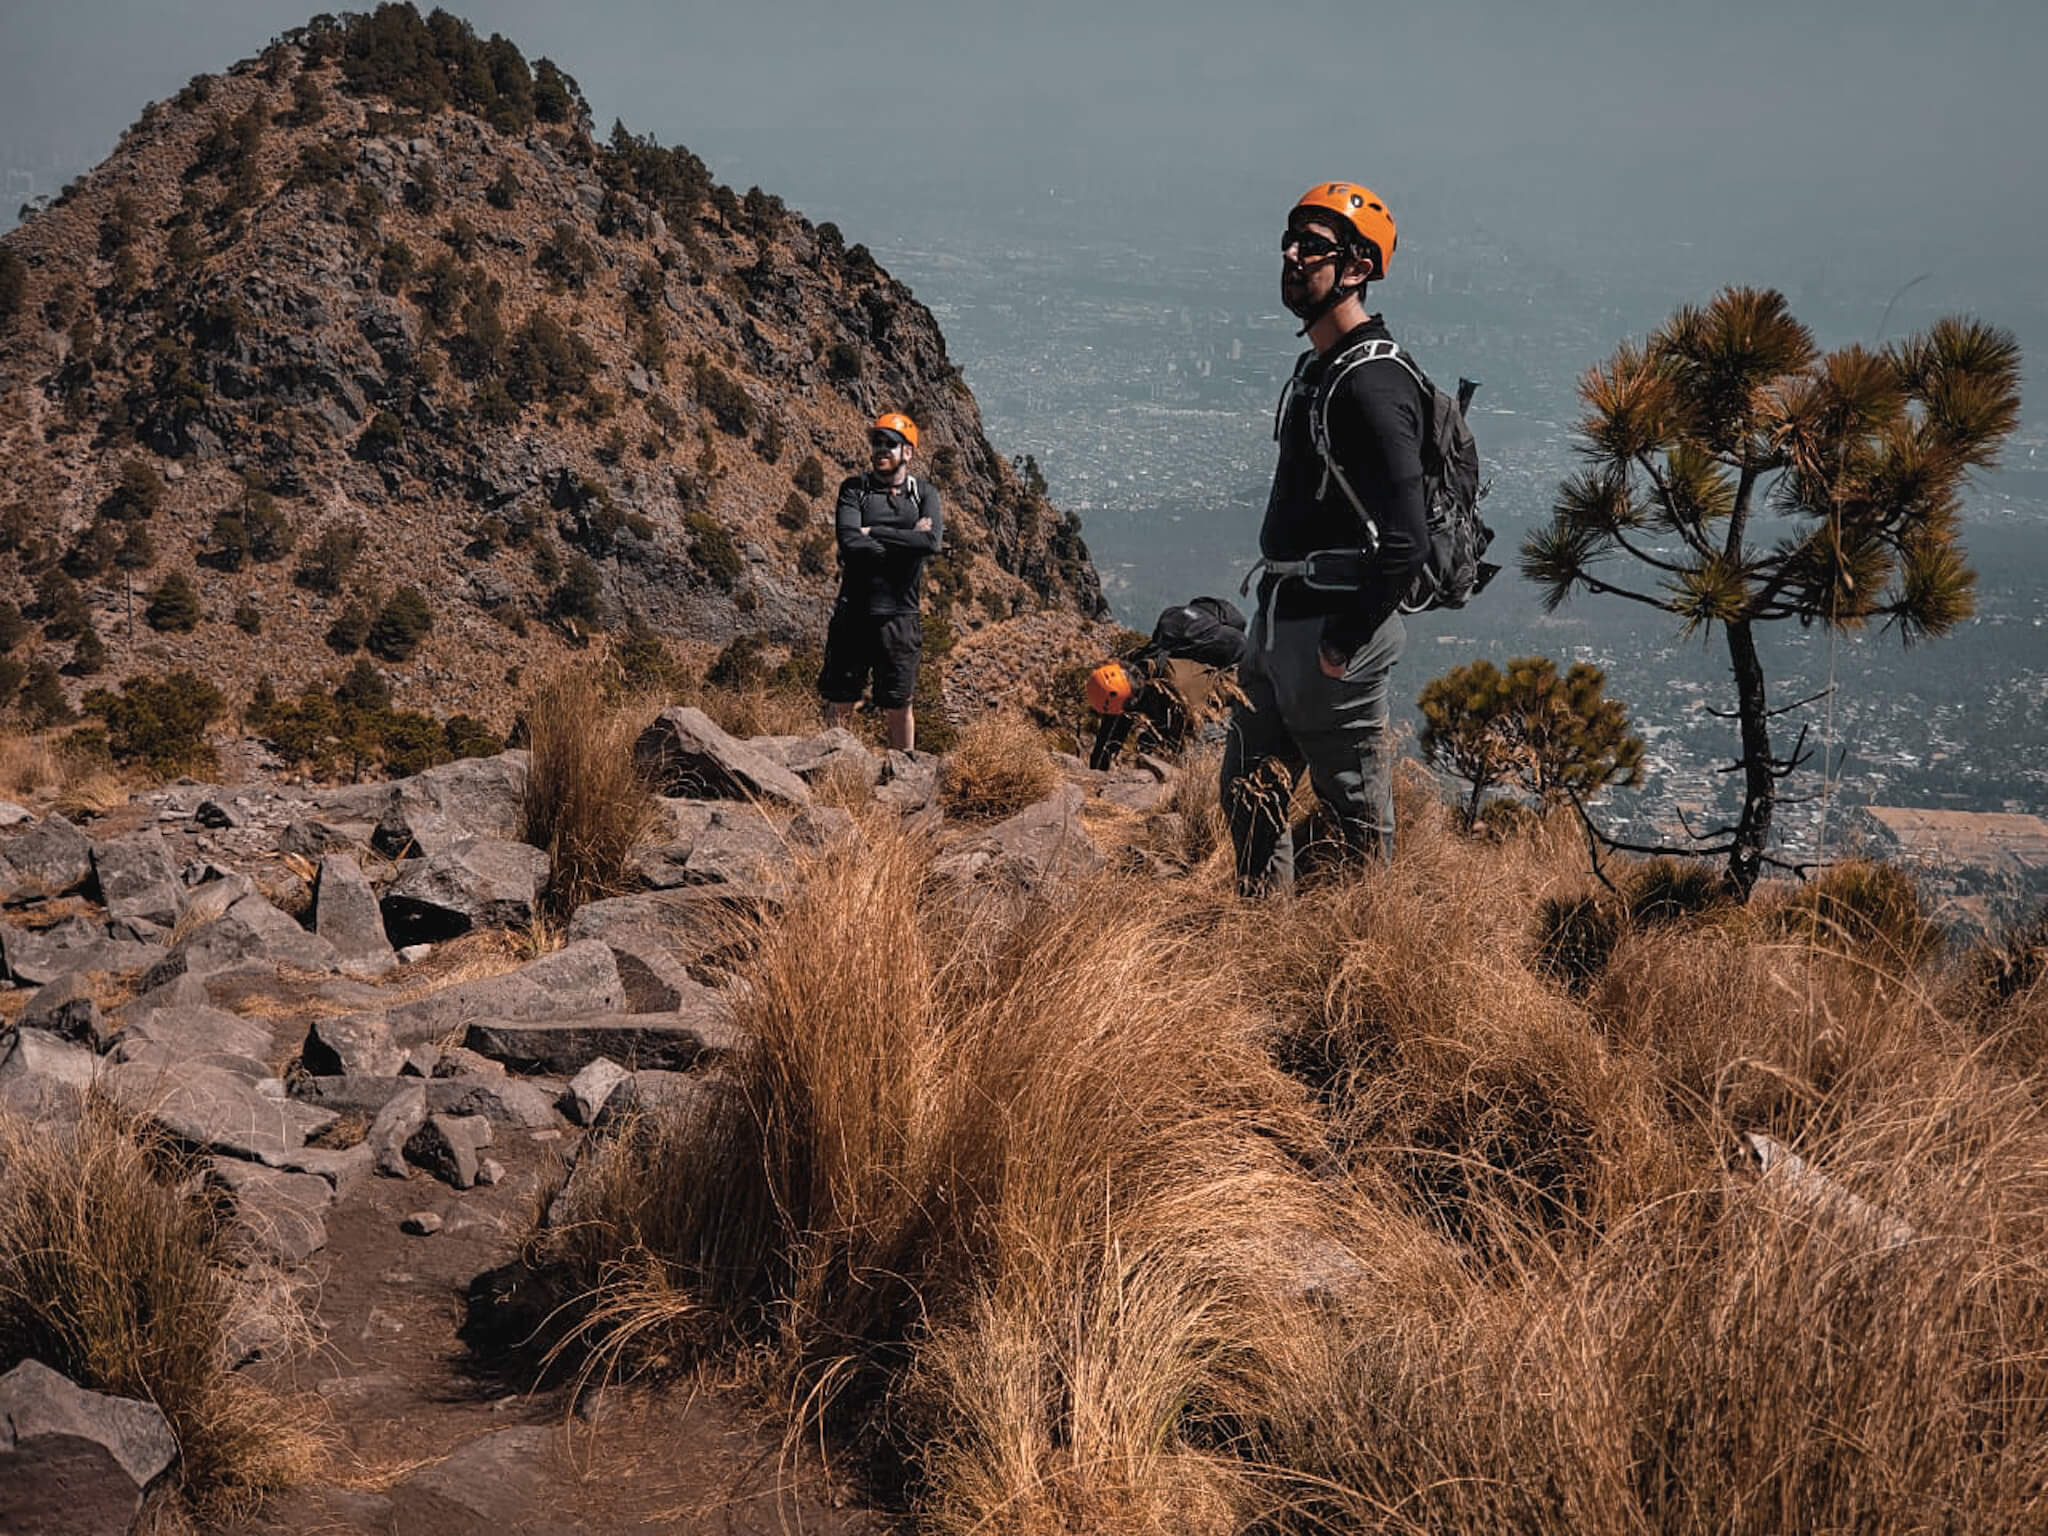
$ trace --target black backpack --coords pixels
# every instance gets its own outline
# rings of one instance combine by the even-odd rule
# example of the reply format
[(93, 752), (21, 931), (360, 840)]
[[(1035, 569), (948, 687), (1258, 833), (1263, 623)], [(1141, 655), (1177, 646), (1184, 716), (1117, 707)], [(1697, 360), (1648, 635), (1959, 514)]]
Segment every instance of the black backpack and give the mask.
[(1311, 405), (1312, 439), (1327, 471), (1354, 507), (1374, 548), (1379, 542), (1379, 527), (1347, 480), (1329, 447), (1327, 404), (1337, 384), (1356, 367), (1383, 360), (1397, 361), (1419, 385), (1428, 426), (1422, 444), (1423, 477), (1430, 541), (1426, 563), (1401, 607), (1403, 613), (1464, 606), (1501, 568), (1482, 559), (1494, 533), (1478, 516), (1478, 504), (1488, 493), (1491, 484), (1481, 482), (1476, 444), (1465, 411), (1478, 384), (1462, 378), (1455, 399), (1438, 389), (1416, 363), (1391, 340), (1376, 338), (1361, 342), (1332, 361)]
[(1248, 646), (1245, 617), (1234, 605), (1219, 597), (1203, 596), (1163, 610), (1153, 630), (1149, 650), (1168, 657), (1192, 660), (1207, 666), (1220, 668), (1238, 665)]

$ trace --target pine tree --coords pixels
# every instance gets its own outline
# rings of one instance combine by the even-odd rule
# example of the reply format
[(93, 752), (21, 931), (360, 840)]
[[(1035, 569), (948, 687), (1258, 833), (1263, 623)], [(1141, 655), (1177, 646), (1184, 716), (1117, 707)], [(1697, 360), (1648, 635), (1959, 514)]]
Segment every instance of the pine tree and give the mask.
[(144, 618), (151, 628), (161, 632), (189, 632), (197, 627), (202, 615), (198, 593), (190, 578), (183, 571), (171, 571), (151, 594)]
[(1426, 685), (1418, 701), (1425, 722), (1419, 741), (1427, 760), (1466, 779), (1473, 787), (1464, 813), (1467, 826), (1475, 824), (1487, 789), (1515, 781), (1542, 806), (1554, 805), (1567, 794), (1587, 795), (1608, 784), (1639, 783), (1645, 741), (1629, 733), (1625, 706), (1604, 696), (1605, 676), (1599, 667), (1575, 663), (1562, 678), (1548, 657), (1511, 658), (1504, 673), (1484, 658), (1457, 668)]
[(1786, 711), (1770, 702), (1757, 641), (1757, 627), (1783, 619), (1849, 630), (1880, 621), (1908, 643), (1945, 634), (1974, 611), (1974, 577), (1961, 547), (1960, 498), (1971, 473), (1990, 464), (2018, 418), (2020, 353), (2012, 335), (1969, 318), (1945, 318), (1920, 335), (1877, 351), (1856, 344), (1823, 354), (1777, 292), (1730, 288), (1704, 307), (1683, 307), (1643, 345), (1628, 343), (1581, 381), (1580, 447), (1591, 467), (1564, 482), (1550, 525), (1524, 541), (1521, 567), (1553, 610), (1577, 590), (1622, 598), (1675, 620), (1685, 635), (1721, 626), (1735, 682), (1743, 798), (1737, 822), (1705, 836), (1691, 853), (1726, 857), (1729, 882), (1746, 897), (1767, 865), (1778, 784), (1809, 758), (1802, 740), (1782, 755), (1771, 742), (1771, 721)]

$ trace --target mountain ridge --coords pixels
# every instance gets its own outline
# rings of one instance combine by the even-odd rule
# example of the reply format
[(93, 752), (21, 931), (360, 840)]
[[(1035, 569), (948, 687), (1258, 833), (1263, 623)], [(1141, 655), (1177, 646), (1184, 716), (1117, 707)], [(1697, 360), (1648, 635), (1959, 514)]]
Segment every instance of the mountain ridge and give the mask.
[[(48, 673), (67, 705), (121, 677), (187, 667), (239, 703), (261, 678), (280, 696), (331, 685), (364, 645), (387, 667), (395, 701), (407, 709), (508, 721), (522, 673), (615, 628), (696, 654), (749, 635), (792, 648), (816, 643), (833, 583), (830, 489), (859, 466), (865, 420), (882, 409), (907, 409), (923, 428), (923, 471), (946, 492), (953, 547), (933, 568), (928, 612), (937, 656), (956, 633), (1048, 607), (1094, 618), (1106, 610), (1076, 519), (1050, 506), (1039, 477), (996, 453), (930, 311), (832, 224), (813, 224), (758, 188), (736, 195), (691, 155), (615, 129), (600, 145), (572, 77), (446, 15), (387, 4), (369, 15), (318, 22), (143, 113), (107, 160), (0, 242), (0, 415), (0, 599), (22, 615), (7, 627), (23, 714), (57, 715)], [(152, 601), (182, 573), (197, 603)]]

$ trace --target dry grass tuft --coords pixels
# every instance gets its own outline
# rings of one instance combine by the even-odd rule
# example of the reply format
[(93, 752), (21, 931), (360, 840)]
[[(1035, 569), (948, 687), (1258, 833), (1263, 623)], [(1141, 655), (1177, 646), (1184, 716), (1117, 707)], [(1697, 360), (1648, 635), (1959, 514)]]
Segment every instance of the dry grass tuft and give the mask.
[(2040, 1056), (2019, 1053), (2043, 992), (2029, 939), (1943, 990), (1903, 919), (1851, 945), (1729, 906), (1684, 867), (1619, 867), (1608, 953), (1572, 987), (1545, 971), (1530, 937), (1538, 917), (1592, 891), (1572, 828), (1534, 824), (1499, 845), (1463, 836), (1405, 780), (1396, 862), (1271, 903), (1238, 901), (1219, 853), (1214, 880), (1099, 880), (1034, 903), (974, 902), (929, 876), (930, 846), (883, 828), (807, 870), (798, 896), (754, 935), (738, 1007), (748, 1042), (718, 1089), (623, 1131), (576, 1175), (573, 1223), (540, 1233), (536, 1248), (586, 1293), (583, 1340), (610, 1369), (750, 1360), (776, 1414), (864, 1457), (875, 1494), (901, 1502), (924, 1532), (1683, 1532), (2033, 1528), (2048, 1494), (2048, 1140)]
[[(161, 1140), (94, 1095), (74, 1133), (0, 1116), (0, 1369), (34, 1357), (91, 1389), (153, 1401), (167, 1417), (180, 1447), (175, 1474), (182, 1494), (201, 1514), (218, 1518), (248, 1512), (263, 1493), (313, 1476), (324, 1449), (312, 1411), (233, 1372), (228, 1342), (255, 1293), (248, 1277), (230, 1270), (207, 1208), (189, 1194), (194, 1171)], [(273, 1322), (280, 1303), (274, 1293), (263, 1303)]]
[(994, 821), (1012, 815), (1048, 797), (1058, 782), (1058, 773), (1037, 727), (1015, 715), (997, 714), (982, 717), (960, 730), (958, 742), (942, 764), (939, 782), (940, 800), (949, 814), (967, 821)]
[(641, 710), (608, 702), (599, 677), (574, 667), (557, 672), (543, 685), (527, 710), (531, 756), (521, 839), (548, 852), (552, 862), (544, 900), (551, 914), (564, 918), (583, 903), (624, 889), (630, 856), (652, 831), (656, 815), (652, 794), (634, 771), (631, 747), (645, 721)]

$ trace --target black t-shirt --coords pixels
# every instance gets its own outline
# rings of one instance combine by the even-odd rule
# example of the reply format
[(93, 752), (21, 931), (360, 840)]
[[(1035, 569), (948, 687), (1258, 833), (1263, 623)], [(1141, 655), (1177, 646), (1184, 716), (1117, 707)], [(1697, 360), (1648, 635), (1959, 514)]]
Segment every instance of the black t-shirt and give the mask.
[[(918, 611), (924, 565), (942, 548), (943, 521), (937, 488), (912, 476), (902, 488), (892, 490), (864, 474), (847, 478), (840, 487), (834, 515), (841, 568), (840, 604), (862, 607), (871, 616), (891, 616)], [(928, 518), (930, 528), (920, 531), (915, 524)]]
[[(1429, 542), (1421, 457), (1427, 418), (1417, 381), (1398, 360), (1390, 359), (1355, 366), (1340, 381), (1328, 407), (1327, 423), (1332, 453), (1379, 528), (1378, 557), (1364, 586), (1356, 592), (1313, 591), (1301, 581), (1265, 577), (1260, 597), (1281, 620), (1324, 615), (1323, 647), (1338, 654), (1354, 651), (1398, 608), (1425, 563)], [(1362, 341), (1391, 338), (1382, 320), (1375, 315), (1303, 368), (1280, 426), (1279, 457), (1260, 534), (1260, 553), (1273, 560), (1298, 560), (1317, 550), (1358, 548), (1367, 543), (1354, 508), (1332, 475), (1324, 489), (1325, 466), (1312, 441), (1311, 406), (1329, 362)]]

